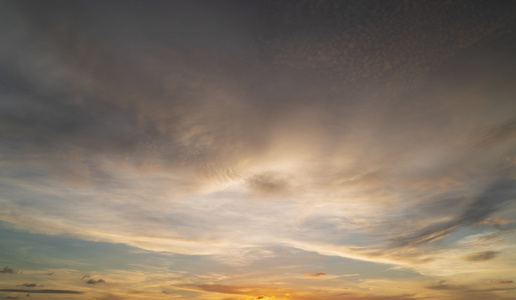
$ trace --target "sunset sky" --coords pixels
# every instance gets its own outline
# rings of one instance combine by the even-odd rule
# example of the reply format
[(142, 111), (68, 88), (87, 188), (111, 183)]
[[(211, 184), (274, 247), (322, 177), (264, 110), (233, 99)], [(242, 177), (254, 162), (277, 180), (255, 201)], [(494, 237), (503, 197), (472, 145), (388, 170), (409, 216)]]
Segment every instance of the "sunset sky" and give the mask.
[(76, 1), (1, 0), (0, 5), (0, 299), (80, 299), (319, 300), (403, 300), (436, 299), (479, 300), (516, 299), (516, 1), (395, 1), (391, 0), (315, 1), (254, 0), (128, 1)]

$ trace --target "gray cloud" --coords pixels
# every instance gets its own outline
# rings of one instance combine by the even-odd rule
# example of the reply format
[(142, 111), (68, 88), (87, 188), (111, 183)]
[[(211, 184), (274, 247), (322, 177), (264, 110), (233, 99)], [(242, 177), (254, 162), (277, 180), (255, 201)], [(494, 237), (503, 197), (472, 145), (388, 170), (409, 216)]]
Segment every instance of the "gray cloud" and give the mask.
[(106, 283), (105, 280), (101, 279), (96, 280), (94, 279), (89, 279), (85, 282), (88, 284), (99, 284)]
[(96, 279), (90, 278), (90, 276), (88, 275), (86, 275), (82, 277), (82, 280), (86, 280), (85, 282), (88, 284), (94, 285), (97, 284), (101, 284), (106, 283), (105, 280), (101, 279)]
[(426, 288), (436, 290), (468, 290), (469, 288), (469, 287), (461, 285), (456, 285), (446, 284), (446, 280), (443, 280), (438, 283), (439, 284), (427, 286)]
[(269, 195), (279, 195), (284, 193), (288, 191), (289, 185), (286, 179), (282, 178), (281, 179), (281, 175), (272, 173), (264, 173), (258, 174), (253, 176), (246, 181), (248, 185), (252, 191), (260, 194)]
[(4, 268), (0, 270), (0, 273), (13, 274), (15, 274), (19, 272), (14, 269), (10, 267), (6, 266)]
[(434, 285), (426, 286), (427, 290), (428, 289), (446, 292), (448, 294), (447, 296), (453, 299), (465, 299), (463, 300), (472, 299), (476, 299), (480, 300), (485, 299), (506, 299), (505, 297), (493, 292), (507, 291), (511, 291), (516, 288), (483, 288), (480, 286), (465, 285), (447, 284), (445, 280), (444, 280)]
[(468, 255), (464, 257), (464, 260), (471, 262), (482, 262), (490, 260), (496, 257), (501, 252), (493, 251), (481, 251), (483, 252), (479, 252)]
[(403, 237), (395, 241), (395, 247), (414, 246), (418, 246), (434, 242), (440, 240), (449, 235), (456, 228), (460, 226), (468, 226), (476, 224), (483, 221), (497, 211), (503, 208), (513, 200), (516, 195), (516, 182), (509, 178), (503, 178), (486, 187), (484, 191), (471, 202), (466, 205), (461, 214), (450, 221), (442, 223), (433, 224), (422, 230), (414, 236)]

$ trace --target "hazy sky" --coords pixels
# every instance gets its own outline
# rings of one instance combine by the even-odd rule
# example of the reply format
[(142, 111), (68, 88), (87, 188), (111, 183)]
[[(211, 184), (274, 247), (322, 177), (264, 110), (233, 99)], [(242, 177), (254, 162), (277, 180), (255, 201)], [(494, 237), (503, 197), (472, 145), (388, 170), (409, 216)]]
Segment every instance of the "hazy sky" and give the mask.
[(516, 299), (516, 1), (335, 1), (217, 0), (195, 1), (5, 1), (0, 1), (0, 299), (72, 299), (327, 300)]

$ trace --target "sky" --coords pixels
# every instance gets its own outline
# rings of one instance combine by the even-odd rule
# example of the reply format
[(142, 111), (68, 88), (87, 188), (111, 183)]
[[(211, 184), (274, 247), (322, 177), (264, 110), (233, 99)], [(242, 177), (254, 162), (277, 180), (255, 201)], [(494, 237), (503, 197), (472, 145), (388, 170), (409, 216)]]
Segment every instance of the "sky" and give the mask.
[(55, 1), (1, 0), (0, 5), (0, 299), (80, 299), (321, 300), (516, 299), (516, 1), (396, 1), (179, 0), (175, 1)]

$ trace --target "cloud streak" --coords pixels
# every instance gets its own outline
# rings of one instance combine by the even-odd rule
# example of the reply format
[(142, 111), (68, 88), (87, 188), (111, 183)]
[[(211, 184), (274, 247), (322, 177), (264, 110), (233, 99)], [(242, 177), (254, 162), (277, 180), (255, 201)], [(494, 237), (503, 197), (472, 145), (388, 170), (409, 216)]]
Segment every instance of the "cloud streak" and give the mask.
[(25, 283), (23, 284), (22, 285), (22, 286), (27, 287), (36, 287), (39, 285), (35, 283)]
[(313, 274), (309, 272), (307, 273), (303, 276), (310, 277), (317, 277), (326, 276), (327, 274), (322, 272), (318, 272)]
[(513, 282), (512, 280), (496, 279), (494, 280), (490, 280), (489, 284), (512, 284)]
[(450, 221), (439, 224), (434, 224), (424, 229), (414, 237), (405, 237), (396, 242), (398, 246), (404, 247), (419, 246), (439, 240), (451, 234), (452, 230), (460, 226), (468, 226), (476, 224), (483, 221), (497, 211), (503, 208), (515, 198), (516, 194), (516, 183), (510, 179), (504, 178), (487, 187), (487, 189), (473, 201), (467, 205), (459, 216)]
[(50, 294), (84, 294), (84, 292), (80, 291), (66, 290), (46, 289), (0, 289), (1, 292), (5, 292), (26, 293), (31, 293)]

